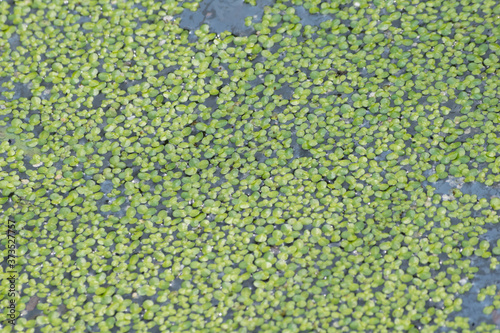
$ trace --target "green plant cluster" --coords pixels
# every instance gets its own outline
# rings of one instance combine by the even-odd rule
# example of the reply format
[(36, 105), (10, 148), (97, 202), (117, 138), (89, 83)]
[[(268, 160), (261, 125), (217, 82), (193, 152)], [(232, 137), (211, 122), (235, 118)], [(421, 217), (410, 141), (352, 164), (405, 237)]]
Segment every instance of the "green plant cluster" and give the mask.
[(493, 305), (485, 307), (484, 309), (484, 313), (489, 315), (493, 312), (495, 308), (498, 309), (500, 308), (500, 295), (496, 295), (496, 291), (497, 287), (496, 284), (493, 284), (481, 289), (478, 294), (477, 301), (481, 302), (485, 300), (487, 296), (494, 297)]
[[(473, 263), (477, 258), (491, 259), (491, 272), (495, 272), (500, 244), (493, 248), (484, 235), (499, 223), (500, 198), (462, 192), (457, 185), (447, 194), (436, 193), (436, 182), (478, 183), (495, 188), (500, 181), (499, 26), (500, 5), (495, 1), (278, 1), (264, 8), (262, 18), (248, 17), (244, 22), (255, 30), (249, 36), (214, 32), (206, 23), (189, 32), (179, 26), (182, 11), (199, 9), (200, 1), (21, 0), (0, 2), (0, 196), (2, 229), (8, 220), (15, 220), (18, 233), (19, 313), (15, 326), (1, 325), (3, 332), (313, 332), (392, 331), (433, 332), (446, 326), (450, 331), (497, 331), (493, 320), (474, 327), (469, 319), (451, 315), (463, 309), (461, 295), (470, 291), (478, 268)], [(304, 25), (295, 10), (301, 5), (319, 20), (317, 25)], [(5, 309), (8, 299), (2, 290), (0, 304)]]

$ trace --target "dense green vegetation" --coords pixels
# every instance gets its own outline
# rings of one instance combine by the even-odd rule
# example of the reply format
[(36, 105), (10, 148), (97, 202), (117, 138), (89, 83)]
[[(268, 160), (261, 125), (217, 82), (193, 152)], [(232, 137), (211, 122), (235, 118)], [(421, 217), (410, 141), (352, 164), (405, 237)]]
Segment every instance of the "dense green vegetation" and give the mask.
[[(180, 27), (180, 13), (199, 9), (199, 2), (167, 1), (24, 0), (0, 2), (0, 196), (2, 229), (10, 219), (16, 223), (20, 299), (16, 306), (21, 315), (14, 326), (2, 322), (2, 332), (263, 332), (438, 331), (495, 331), (500, 315), (496, 281), (476, 294), (484, 309), (479, 322), (462, 315), (462, 296), (471, 292), (480, 261), (490, 264), (480, 268), (497, 277), (500, 246), (498, 239), (500, 196), (461, 192), (462, 186), (473, 184), (497, 191), (500, 183), (500, 110), (499, 103), (500, 7), (496, 1), (279, 1), (263, 8), (263, 16), (244, 20), (253, 33), (235, 36), (231, 31), (217, 33), (206, 23), (189, 31)], [(297, 8), (305, 9), (319, 24), (303, 24)], [(0, 303), (6, 309), (8, 281), (3, 280)], [(450, 183), (450, 190), (442, 194), (436, 184)], [(5, 257), (7, 241), (4, 230), (0, 237)]]

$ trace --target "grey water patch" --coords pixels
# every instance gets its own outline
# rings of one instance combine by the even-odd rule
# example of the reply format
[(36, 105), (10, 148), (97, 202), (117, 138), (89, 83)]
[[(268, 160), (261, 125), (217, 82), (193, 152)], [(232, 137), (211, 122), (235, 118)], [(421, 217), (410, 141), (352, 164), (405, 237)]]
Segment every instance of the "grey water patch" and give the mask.
[(500, 186), (498, 185), (488, 186), (482, 183), (478, 182), (468, 182), (464, 183), (461, 189), (462, 192), (471, 195), (477, 195), (478, 198), (483, 198), (490, 199), (495, 196), (500, 198)]
[[(435, 182), (430, 182), (426, 181), (422, 182), (423, 187), (430, 185), (434, 187), (435, 189), (434, 193), (435, 192), (436, 194), (445, 195), (449, 194), (450, 192), (454, 187), (446, 180), (439, 180)], [(428, 169), (424, 174), (424, 176), (429, 176), (425, 174), (427, 172), (430, 176), (430, 173)]]
[(253, 33), (254, 29), (245, 25), (245, 18), (251, 16), (254, 22), (261, 19), (264, 11), (264, 7), (272, 5), (273, 2), (269, 0), (258, 1), (256, 7), (246, 3), (242, 0), (205, 0), (201, 2), (198, 10), (194, 12), (186, 9), (180, 16), (180, 27), (189, 30), (195, 30), (204, 24), (209, 24), (211, 32), (219, 33), (228, 31), (237, 36), (247, 36)]
[[(500, 240), (500, 229), (497, 224), (488, 224), (482, 227), (488, 231), (479, 237), (482, 239), (487, 240), (490, 244), (490, 246), (489, 251), (490, 251), (495, 247), (497, 246), (497, 241)], [(499, 278), (500, 280), (500, 274), (499, 276), (498, 274)]]
[(13, 33), (11, 37), (8, 39), (11, 49), (13, 50), (17, 49), (17, 47), (21, 45), (20, 38), (19, 34), (15, 33)]
[(371, 77), (374, 76), (374, 73), (368, 73), (368, 71), (366, 67), (364, 67), (359, 70), (359, 72), (361, 77), (365, 77), (367, 76)]
[(94, 179), (93, 178), (93, 176), (88, 174), (84, 172), (83, 173), (83, 179), (87, 181), (90, 180)]
[(169, 290), (172, 291), (178, 291), (182, 286), (183, 280), (179, 278), (176, 278), (172, 281), (171, 281)]
[[(453, 195), (452, 190), (454, 189), (458, 189), (464, 194), (472, 195), (476, 195), (480, 199), (484, 198), (489, 200), (493, 197), (500, 197), (500, 184), (489, 186), (479, 182), (464, 182), (464, 177), (456, 177), (450, 176), (446, 179), (440, 180), (433, 182), (423, 181), (422, 184), (423, 187), (429, 185), (435, 188), (435, 193), (442, 195)], [(435, 172), (427, 170), (422, 174), (427, 177)]]
[(312, 14), (302, 6), (297, 6), (296, 5), (295, 10), (296, 15), (300, 17), (301, 19), (300, 23), (304, 26), (309, 25), (314, 26), (318, 26), (323, 22), (333, 19), (334, 17), (330, 15), (316, 14)]
[(88, 16), (80, 16), (80, 17), (77, 21), (76, 23), (81, 24), (82, 26), (82, 24), (87, 22), (91, 22), (91, 18)]
[(101, 187), (101, 191), (106, 194), (110, 193), (114, 187), (113, 183), (111, 181), (107, 180), (106, 180), (100, 185)]
[(310, 151), (303, 148), (302, 145), (297, 142), (297, 136), (295, 131), (293, 131), (292, 134), (292, 140), (291, 147), (293, 150), (294, 154), (294, 158), (311, 157), (313, 157), (312, 153)]
[(456, 140), (456, 142), (466, 142), (467, 140), (468, 139), (473, 138), (477, 135), (482, 133), (481, 129), (479, 128), (467, 128), (462, 135), (458, 136), (458, 137)]
[(232, 319), (234, 316), (234, 310), (231, 308), (229, 308), (223, 318), (224, 322), (225, 321)]
[(31, 89), (32, 85), (32, 83), (25, 84), (17, 82), (14, 83), (15, 88), (15, 92), (14, 99), (19, 98), (28, 98), (28, 99), (32, 97)]
[(450, 191), (455, 188), (459, 189), (462, 193), (470, 195), (476, 195), (479, 199), (483, 198), (490, 199), (496, 196), (500, 197), (500, 186), (498, 185), (489, 186), (479, 182), (463, 182), (463, 178), (449, 177), (449, 178), (430, 183), (431, 182), (424, 182), (436, 188), (435, 193), (440, 194), (449, 194)]
[(385, 160), (386, 156), (393, 151), (388, 150), (383, 152), (382, 153), (374, 158), (377, 161)]
[[(467, 282), (471, 282), (472, 286), (470, 290), (459, 297), (462, 299), (462, 309), (459, 311), (451, 314), (448, 320), (453, 320), (457, 317), (469, 318), (469, 327), (474, 328), (482, 323), (490, 324), (495, 324), (492, 314), (487, 315), (482, 312), (484, 308), (492, 304), (492, 297), (486, 297), (486, 299), (482, 301), (478, 301), (477, 297), (480, 290), (488, 286), (495, 284), (497, 285), (497, 290), (500, 285), (500, 266), (493, 270), (489, 269), (489, 260), (474, 255), (471, 259), (471, 266), (478, 267), (479, 271), (475, 273), (473, 280), (470, 281), (465, 278), (459, 282), (463, 284)], [(439, 331), (441, 332), (448, 331), (446, 328)]]
[[(32, 96), (31, 89), (32, 83), (26, 84), (21, 83), (17, 82), (13, 82), (14, 86), (12, 90), (4, 87), (0, 87), (0, 99), (4, 100), (8, 99), (1, 93), (5, 92), (9, 92), (13, 90), (14, 94), (11, 99), (16, 100), (20, 98), (31, 98)], [(11, 77), (5, 77), (0, 79), (0, 84), (11, 81)]]
[[(448, 100), (448, 101), (443, 104), (443, 105), (451, 109), (450, 113), (453, 116), (456, 116), (456, 113), (460, 112), (463, 107), (462, 105), (456, 103), (456, 100)], [(451, 117), (451, 116), (449, 117), (450, 119)]]

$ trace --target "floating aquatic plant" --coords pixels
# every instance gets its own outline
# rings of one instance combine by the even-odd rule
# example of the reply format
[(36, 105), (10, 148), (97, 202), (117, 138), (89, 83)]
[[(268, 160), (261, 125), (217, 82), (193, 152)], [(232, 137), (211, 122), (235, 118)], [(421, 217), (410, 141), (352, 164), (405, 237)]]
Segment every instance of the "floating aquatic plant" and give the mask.
[[(262, 7), (262, 15), (240, 22), (253, 30), (248, 33), (219, 32), (206, 23), (188, 30), (181, 27), (182, 12), (199, 10), (201, 1), (117, 1), (87, 1), (0, 1), (0, 185), (3, 223), (15, 223), (17, 247), (16, 318), (13, 326), (0, 317), (5, 332), (218, 331), (312, 332), (397, 330), (431, 332), (444, 329), (493, 331), (498, 322), (496, 285), (485, 286), (476, 297), (484, 304), (485, 321), (480, 325), (462, 316), (464, 295), (471, 292), (478, 262), (489, 261), (491, 274), (496, 274), (500, 244), (488, 234), (498, 222), (500, 173), (498, 141), (499, 5), (492, 1), (409, 2), (355, 1), (346, 3), (302, 0), (282, 1)], [(479, 184), (494, 192), (466, 191), (467, 184)], [(11, 300), (3, 292), (0, 302), (5, 309)], [(444, 192), (437, 184), (450, 184)]]

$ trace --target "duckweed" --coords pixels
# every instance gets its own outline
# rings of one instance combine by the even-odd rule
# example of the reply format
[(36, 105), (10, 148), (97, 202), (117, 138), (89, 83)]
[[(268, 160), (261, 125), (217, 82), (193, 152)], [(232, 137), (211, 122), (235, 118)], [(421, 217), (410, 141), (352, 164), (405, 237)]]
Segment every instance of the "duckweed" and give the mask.
[[(1, 330), (8, 332), (127, 332), (227, 332), (436, 331), (441, 329), (491, 331), (499, 324), (500, 302), (496, 285), (487, 286), (474, 295), (488, 321), (480, 324), (458, 315), (470, 305), (462, 301), (472, 292), (478, 263), (488, 260), (491, 275), (497, 274), (500, 241), (491, 237), (499, 221), (500, 197), (498, 73), (499, 69), (499, 6), (493, 1), (408, 2), (358, 1), (345, 3), (304, 0), (278, 1), (267, 6), (244, 0), (260, 8), (261, 15), (246, 18), (235, 31), (220, 31), (212, 17), (230, 17), (230, 8), (251, 8), (237, 1), (214, 12), (203, 9), (204, 1), (140, 1), (0, 2), (0, 198), (2, 223), (15, 222), (18, 259), (17, 318), (11, 326), (5, 313), (0, 314)], [(204, 15), (204, 25), (187, 28), (181, 27), (190, 15)], [(3, 253), (7, 256), (7, 238), (2, 235)], [(0, 302), (7, 305), (7, 293), (1, 293)]]

